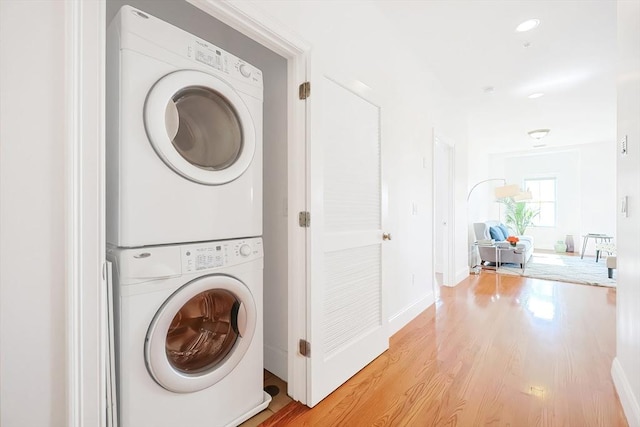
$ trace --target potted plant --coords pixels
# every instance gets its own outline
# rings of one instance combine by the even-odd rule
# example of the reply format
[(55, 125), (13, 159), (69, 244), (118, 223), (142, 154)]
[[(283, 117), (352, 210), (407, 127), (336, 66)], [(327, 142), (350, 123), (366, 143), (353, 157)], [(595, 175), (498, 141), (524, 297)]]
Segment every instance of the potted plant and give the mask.
[(509, 198), (502, 200), (505, 205), (506, 224), (516, 231), (516, 234), (520, 235), (524, 235), (527, 227), (531, 225), (533, 219), (539, 215), (539, 209), (530, 208), (525, 202), (517, 202)]
[(563, 253), (567, 251), (567, 246), (564, 241), (560, 240), (558, 240), (554, 246), (555, 252), (559, 253)]

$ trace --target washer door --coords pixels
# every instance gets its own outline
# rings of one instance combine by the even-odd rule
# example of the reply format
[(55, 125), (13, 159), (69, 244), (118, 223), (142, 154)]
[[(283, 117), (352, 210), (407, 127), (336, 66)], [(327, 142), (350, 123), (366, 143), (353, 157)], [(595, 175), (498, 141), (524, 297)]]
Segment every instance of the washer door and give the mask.
[(167, 390), (182, 393), (199, 391), (215, 384), (232, 371), (246, 353), (254, 334), (257, 316), (255, 303), (249, 289), (237, 279), (223, 275), (213, 275), (202, 277), (186, 284), (173, 294), (162, 306), (156, 314), (148, 330), (145, 342), (145, 361), (149, 372), (156, 382)]
[(212, 75), (197, 70), (181, 70), (166, 75), (155, 84), (150, 91), (145, 102), (144, 121), (147, 134), (154, 149), (165, 163), (183, 177), (198, 183), (210, 185), (218, 185), (230, 182), (238, 178), (250, 165), (255, 153), (256, 145), (256, 137), (254, 124), (247, 106), (235, 90), (227, 83)]

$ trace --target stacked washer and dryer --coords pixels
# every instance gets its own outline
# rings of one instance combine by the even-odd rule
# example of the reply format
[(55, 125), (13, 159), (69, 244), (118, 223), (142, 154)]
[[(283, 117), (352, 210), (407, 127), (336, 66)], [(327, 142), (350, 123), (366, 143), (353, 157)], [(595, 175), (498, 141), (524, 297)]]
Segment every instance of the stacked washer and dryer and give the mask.
[(119, 427), (206, 426), (234, 426), (266, 408), (271, 398), (263, 390), (263, 321), (262, 170), (262, 106), (263, 90), (261, 70), (209, 43), (132, 7), (124, 6), (107, 29), (107, 255), (114, 271), (112, 284), (117, 402)]

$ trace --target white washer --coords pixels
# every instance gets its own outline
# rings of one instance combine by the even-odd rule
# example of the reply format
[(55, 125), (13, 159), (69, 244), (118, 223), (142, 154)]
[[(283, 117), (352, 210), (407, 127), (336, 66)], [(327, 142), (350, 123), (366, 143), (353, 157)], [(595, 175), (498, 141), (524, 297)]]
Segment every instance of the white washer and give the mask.
[(257, 236), (262, 235), (262, 112), (263, 84), (261, 71), (242, 60), (207, 42), (139, 10), (125, 5), (109, 26), (107, 36), (106, 134), (107, 158), (107, 242), (115, 246), (129, 247)]
[(109, 247), (107, 254), (114, 267), (115, 343), (119, 417), (119, 427), (235, 426), (264, 409), (272, 398), (263, 391), (263, 356), (262, 291), (263, 253), (261, 238), (130, 249)]

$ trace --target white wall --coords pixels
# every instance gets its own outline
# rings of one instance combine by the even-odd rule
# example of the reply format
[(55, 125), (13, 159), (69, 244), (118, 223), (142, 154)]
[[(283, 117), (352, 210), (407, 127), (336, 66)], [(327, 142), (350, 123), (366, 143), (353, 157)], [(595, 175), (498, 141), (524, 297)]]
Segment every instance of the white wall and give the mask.
[[(384, 278), (390, 278), (387, 307), (392, 323), (392, 331), (403, 325), (433, 301), (432, 224), (432, 178), (433, 128), (450, 141), (455, 141), (459, 165), (457, 178), (466, 185), (466, 131), (463, 117), (442, 91), (440, 86), (418, 54), (406, 48), (402, 41), (402, 29), (394, 27), (372, 2), (345, 1), (341, 2), (309, 1), (299, 2), (277, 0), (266, 3), (258, 1), (251, 2), (266, 14), (272, 16), (312, 45), (313, 55), (331, 59), (333, 70), (338, 70), (340, 75), (358, 79), (370, 87), (381, 109), (383, 175), (388, 193), (388, 220), (384, 225), (384, 229), (392, 233), (391, 255)], [(457, 255), (458, 269), (466, 270), (466, 223), (461, 222), (457, 235)], [(412, 215), (412, 202), (418, 205), (418, 215)]]
[[(497, 174), (506, 178), (508, 183), (523, 186), (525, 178), (556, 178), (557, 204), (556, 227), (529, 227), (526, 233), (535, 237), (535, 248), (552, 250), (556, 240), (565, 240), (566, 235), (573, 235), (576, 251), (582, 246), (581, 236), (588, 233), (605, 233), (615, 237), (615, 144), (613, 140), (609, 143), (601, 143), (587, 144), (554, 150), (494, 155), (490, 158), (491, 170)], [(587, 248), (587, 254), (595, 255), (594, 241), (590, 238)]]
[(26, 426), (67, 426), (65, 332), (65, 175), (65, 15), (60, 3), (48, 1), (4, 1), (0, 2), (0, 309), (0, 423), (3, 427)]
[(617, 312), (616, 357), (613, 363), (612, 374), (617, 391), (630, 427), (640, 427), (640, 333), (640, 163), (640, 2), (632, 1), (618, 1), (618, 39), (620, 59), (618, 81), (618, 142), (626, 135), (628, 139), (628, 155), (617, 154), (617, 200), (626, 195), (629, 199), (629, 216), (625, 217), (618, 212), (617, 217)]

